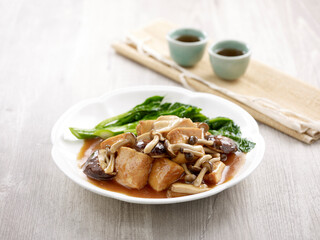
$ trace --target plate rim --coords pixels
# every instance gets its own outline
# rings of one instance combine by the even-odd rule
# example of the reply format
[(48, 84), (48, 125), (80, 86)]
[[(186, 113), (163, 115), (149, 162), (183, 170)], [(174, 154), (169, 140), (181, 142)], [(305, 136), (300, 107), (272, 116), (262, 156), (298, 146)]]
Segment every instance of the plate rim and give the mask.
[[(52, 146), (51, 155), (58, 168), (69, 178), (74, 182), (86, 189), (97, 194), (127, 202), (139, 204), (169, 204), (192, 201), (212, 196), (220, 192), (237, 184), (246, 178), (258, 167), (262, 160), (265, 150), (265, 141), (260, 133), (258, 124), (248, 112), (233, 102), (212, 94), (200, 92), (194, 92), (180, 87), (160, 85), (148, 85), (144, 86), (121, 88), (94, 98), (89, 98), (81, 101), (72, 106), (63, 113), (54, 124), (51, 133), (51, 138)], [(68, 171), (64, 168), (64, 164), (58, 160), (60, 154), (62, 154), (57, 145), (56, 142), (59, 136), (59, 127), (67, 117), (79, 110), (87, 104), (98, 102), (103, 102), (104, 99), (128, 92), (133, 92), (137, 91), (144, 91), (148, 90), (155, 91), (162, 91), (179, 92), (183, 94), (192, 94), (192, 97), (199, 96), (205, 96), (210, 98), (214, 98), (219, 101), (221, 101), (236, 108), (245, 115), (245, 119), (250, 121), (254, 129), (250, 132), (255, 136), (256, 146), (260, 148), (256, 151), (256, 159), (249, 168), (240, 176), (232, 178), (231, 180), (215, 187), (213, 189), (203, 193), (180, 197), (174, 198), (142, 198), (129, 196), (124, 194), (110, 191), (97, 187), (81, 177), (76, 178)]]

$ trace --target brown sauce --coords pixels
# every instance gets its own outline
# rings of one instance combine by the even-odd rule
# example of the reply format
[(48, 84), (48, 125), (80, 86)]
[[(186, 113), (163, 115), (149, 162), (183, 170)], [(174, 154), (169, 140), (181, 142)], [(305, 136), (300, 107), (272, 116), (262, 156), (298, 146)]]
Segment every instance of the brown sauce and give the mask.
[(190, 35), (182, 35), (176, 38), (177, 41), (186, 42), (196, 42), (200, 41), (200, 38), (196, 36)]
[[(121, 193), (130, 196), (134, 197), (147, 198), (167, 198), (167, 191), (165, 190), (160, 192), (154, 191), (148, 184), (141, 190), (127, 188), (119, 184), (113, 180), (107, 181), (99, 181), (88, 178), (88, 181), (96, 186), (109, 191)], [(245, 153), (238, 152), (233, 154), (229, 154), (227, 160), (223, 162), (226, 166), (223, 172), (223, 176), (221, 180), (218, 184), (219, 185), (228, 181), (232, 179), (243, 165), (245, 161)], [(93, 151), (99, 148), (99, 144), (102, 140), (98, 138), (93, 139), (85, 140), (83, 145), (78, 155), (78, 160), (84, 163), (89, 156), (90, 156)], [(218, 185), (211, 185), (210, 189)]]
[(217, 54), (224, 56), (232, 57), (239, 56), (243, 55), (244, 53), (244, 52), (237, 49), (230, 48), (227, 48), (223, 49), (219, 50), (218, 49)]
[(130, 196), (134, 197), (147, 198), (166, 198), (166, 194), (167, 192), (166, 190), (159, 192), (158, 192), (151, 188), (148, 183), (144, 188), (140, 190), (127, 188), (119, 184), (114, 180), (106, 181), (99, 181), (91, 179), (88, 178), (88, 181), (93, 184), (101, 188), (105, 189), (109, 191), (121, 193)]
[(94, 151), (100, 148), (99, 147), (99, 146), (102, 141), (102, 139), (98, 138), (94, 138), (92, 139), (88, 139), (84, 140), (84, 143), (79, 153), (78, 154), (77, 159), (80, 160), (87, 159), (92, 153)]

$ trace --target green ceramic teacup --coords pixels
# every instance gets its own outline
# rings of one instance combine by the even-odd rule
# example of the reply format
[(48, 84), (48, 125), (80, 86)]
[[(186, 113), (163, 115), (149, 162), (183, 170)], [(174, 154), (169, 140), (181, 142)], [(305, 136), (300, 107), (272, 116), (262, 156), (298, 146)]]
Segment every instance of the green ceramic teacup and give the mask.
[[(180, 28), (172, 31), (167, 34), (167, 39), (169, 47), (171, 58), (178, 64), (184, 67), (190, 67), (194, 65), (200, 61), (205, 51), (205, 48), (208, 40), (207, 35), (205, 32), (192, 28)], [(197, 37), (200, 41), (190, 42), (183, 42), (176, 39), (182, 36), (187, 36), (192, 36)]]
[[(237, 79), (242, 76), (245, 72), (248, 66), (251, 54), (251, 51), (248, 46), (244, 43), (240, 41), (234, 40), (225, 40), (213, 44), (209, 49), (210, 61), (213, 69), (216, 75), (223, 79), (228, 80), (233, 80)], [(236, 56), (223, 56), (216, 53), (223, 49), (236, 49), (242, 51), (244, 55)]]

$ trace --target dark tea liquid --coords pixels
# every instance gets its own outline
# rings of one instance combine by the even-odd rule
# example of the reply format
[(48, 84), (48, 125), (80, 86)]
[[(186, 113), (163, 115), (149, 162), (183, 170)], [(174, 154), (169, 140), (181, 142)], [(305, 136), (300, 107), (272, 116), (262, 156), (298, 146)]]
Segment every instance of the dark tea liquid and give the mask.
[(196, 36), (190, 35), (182, 35), (176, 38), (177, 41), (186, 42), (195, 42), (200, 41), (200, 38)]
[(218, 49), (217, 54), (224, 56), (233, 57), (238, 56), (240, 56), (246, 53), (242, 51), (237, 49), (229, 48), (225, 48), (220, 50), (219, 51)]

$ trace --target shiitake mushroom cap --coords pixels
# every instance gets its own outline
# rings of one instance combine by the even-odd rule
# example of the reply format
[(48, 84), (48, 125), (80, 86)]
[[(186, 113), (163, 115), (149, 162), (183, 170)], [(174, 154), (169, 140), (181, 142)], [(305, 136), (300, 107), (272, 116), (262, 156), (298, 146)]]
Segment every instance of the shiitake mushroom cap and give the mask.
[(211, 146), (206, 146), (218, 152), (227, 154), (232, 153), (237, 151), (237, 146), (235, 142), (231, 139), (227, 137), (220, 135), (210, 135), (206, 136), (206, 139), (210, 141), (213, 141), (213, 145)]
[(98, 154), (98, 150), (97, 150), (93, 152), (87, 160), (82, 168), (85, 175), (90, 178), (93, 179), (101, 181), (111, 180), (116, 174), (117, 173), (112, 173), (108, 174), (104, 172), (99, 163)]

